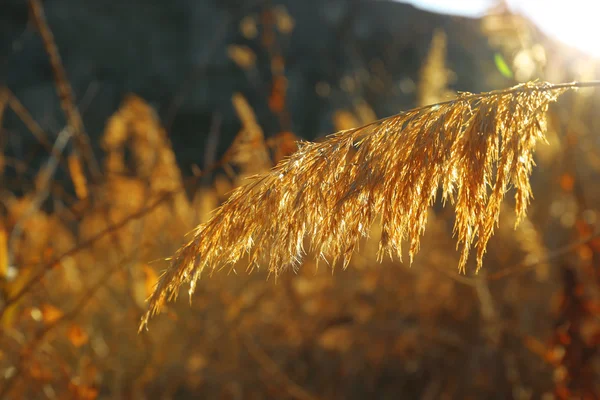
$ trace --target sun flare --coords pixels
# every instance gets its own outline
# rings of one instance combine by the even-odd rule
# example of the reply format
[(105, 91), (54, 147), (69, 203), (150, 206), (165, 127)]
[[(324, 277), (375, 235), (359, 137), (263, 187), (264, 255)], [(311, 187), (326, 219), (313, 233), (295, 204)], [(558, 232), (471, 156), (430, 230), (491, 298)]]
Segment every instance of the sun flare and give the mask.
[[(508, 5), (513, 12), (522, 14), (531, 20), (547, 34), (555, 39), (586, 53), (600, 60), (600, 43), (598, 39), (600, 35), (600, 0), (571, 0), (567, 1), (549, 0), (505, 0)], [(416, 7), (440, 13), (473, 17), (480, 17), (484, 15), (498, 3), (494, 0), (466, 0), (462, 1), (440, 0), (394, 0), (412, 4)]]
[(514, 11), (524, 14), (540, 27), (544, 32), (563, 43), (578, 49), (596, 58), (600, 58), (600, 43), (598, 39), (600, 35), (600, 2), (592, 0), (573, 0), (567, 1), (530, 0), (526, 1), (518, 0), (509, 0), (508, 3)]

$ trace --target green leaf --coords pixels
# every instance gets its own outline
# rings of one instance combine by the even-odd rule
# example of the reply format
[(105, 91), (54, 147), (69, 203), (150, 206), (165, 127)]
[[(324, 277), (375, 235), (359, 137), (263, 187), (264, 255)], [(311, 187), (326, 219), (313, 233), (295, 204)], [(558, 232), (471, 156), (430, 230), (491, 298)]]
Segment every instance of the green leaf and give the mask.
[(500, 53), (495, 53), (494, 58), (495, 64), (498, 70), (504, 77), (509, 78), (513, 78), (513, 73), (510, 67), (507, 63), (504, 58)]

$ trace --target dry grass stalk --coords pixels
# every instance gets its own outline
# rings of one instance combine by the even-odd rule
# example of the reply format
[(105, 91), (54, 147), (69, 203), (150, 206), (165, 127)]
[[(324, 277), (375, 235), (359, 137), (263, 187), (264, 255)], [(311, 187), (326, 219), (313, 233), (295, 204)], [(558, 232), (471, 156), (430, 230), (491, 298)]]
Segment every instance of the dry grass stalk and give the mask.
[(242, 123), (242, 128), (229, 149), (225, 157), (233, 163), (237, 165), (242, 169), (243, 175), (253, 175), (267, 170), (273, 165), (265, 142), (263, 131), (256, 119), (255, 113), (243, 95), (236, 93), (232, 97), (232, 103), (237, 114)]
[(9, 263), (8, 246), (8, 236), (6, 230), (2, 221), (0, 221), (0, 280), (6, 279), (8, 272)]
[(246, 185), (237, 189), (207, 222), (197, 227), (191, 240), (178, 250), (149, 300), (149, 310), (141, 321), (143, 327), (166, 301), (176, 297), (183, 282), (190, 282), (190, 296), (194, 291), (196, 282), (206, 269), (212, 271), (233, 265), (247, 256), (250, 269), (264, 262), (268, 264), (269, 272), (278, 275), (286, 266), (298, 267), (305, 253), (304, 244), (308, 237), (310, 251), (318, 258), (329, 258), (333, 264), (342, 259), (345, 268), (361, 238), (366, 237), (373, 222), (380, 215), (382, 228), (378, 256), (381, 260), (385, 254), (402, 258), (401, 242), (408, 241), (411, 262), (418, 250), (427, 219), (428, 207), (433, 203), (440, 187), (444, 203), (449, 200), (456, 210), (455, 233), (462, 247), (458, 270), (464, 271), (470, 250), (476, 249), (477, 269), (481, 267), (487, 243), (498, 221), (502, 200), (509, 187), (514, 187), (517, 224), (524, 216), (531, 197), (529, 178), (533, 164), (532, 154), (537, 141), (544, 139), (545, 115), (549, 104), (569, 88), (591, 86), (579, 83), (552, 85), (545, 83), (527, 83), (505, 90), (479, 94), (462, 94), (455, 100), (415, 109), (354, 129), (339, 132), (318, 143), (302, 143), (298, 151), (278, 164), (269, 173), (255, 177)]
[(75, 150), (68, 158), (68, 165), (70, 174), (72, 178), (73, 183), (77, 197), (81, 200), (86, 199), (88, 196), (87, 180), (83, 172), (83, 168), (80, 157)]
[(245, 69), (249, 69), (254, 67), (256, 63), (256, 55), (250, 48), (246, 46), (234, 45), (229, 45), (227, 48), (227, 53), (230, 59), (236, 63), (240, 68)]
[[(32, 20), (41, 37), (45, 49), (48, 55), (61, 105), (74, 138), (77, 150), (89, 168), (93, 178), (97, 180), (100, 175), (99, 167), (95, 158), (85, 130), (81, 116), (75, 104), (75, 97), (70, 82), (68, 81), (66, 72), (52, 32), (47, 23), (43, 6), (41, 0), (29, 0), (28, 3)], [(79, 177), (74, 176), (72, 180), (77, 181)]]
[(45, 149), (52, 153), (52, 145), (49, 141), (45, 132), (43, 129), (19, 100), (7, 87), (4, 90), (8, 107), (15, 113), (38, 141)]
[(454, 77), (453, 72), (447, 68), (446, 62), (447, 52), (447, 34), (442, 30), (435, 30), (428, 53), (420, 71), (420, 77), (417, 89), (417, 100), (419, 106), (424, 106), (446, 100), (455, 97), (454, 93), (448, 89), (448, 85)]
[[(536, 265), (535, 272), (536, 280), (541, 281), (548, 279), (550, 271), (550, 266), (547, 258), (548, 250), (545, 245), (543, 236), (539, 228), (527, 216), (521, 220), (518, 227), (514, 230), (510, 230), (508, 226), (501, 228), (502, 233), (505, 237), (510, 238), (516, 243), (516, 246), (524, 256), (523, 262), (526, 264), (533, 263)], [(503, 206), (503, 211), (507, 207)], [(508, 217), (508, 221), (512, 220)]]
[[(189, 219), (191, 212), (190, 205), (183, 190), (183, 180), (172, 149), (166, 133), (162, 127), (154, 110), (142, 99), (134, 95), (127, 95), (117, 112), (110, 117), (103, 136), (102, 144), (107, 154), (105, 161), (105, 168), (108, 172), (107, 186), (110, 200), (115, 205), (125, 206), (123, 218), (128, 211), (141, 207), (149, 195), (159, 195), (165, 192), (173, 192), (173, 200), (175, 215), (183, 220)], [(128, 164), (125, 160), (125, 155), (127, 148), (131, 154), (131, 159)], [(144, 189), (145, 183), (134, 177), (139, 177), (148, 182), (148, 188)], [(144, 193), (147, 189), (151, 193)], [(132, 201), (134, 197), (137, 201)]]
[[(9, 94), (7, 88), (0, 87), (0, 134), (2, 131), (4, 113), (7, 107)], [(3, 174), (4, 172), (6, 161), (2, 150), (0, 153), (0, 174)], [(3, 145), (0, 141), (0, 146), (4, 146)]]

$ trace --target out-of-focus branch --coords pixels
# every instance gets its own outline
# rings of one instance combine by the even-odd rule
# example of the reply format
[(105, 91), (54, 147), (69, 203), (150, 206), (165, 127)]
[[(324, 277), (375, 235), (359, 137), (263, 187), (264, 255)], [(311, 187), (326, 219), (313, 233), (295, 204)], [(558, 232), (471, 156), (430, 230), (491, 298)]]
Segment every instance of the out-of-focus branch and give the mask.
[[(6, 108), (8, 100), (8, 89), (4, 87), (0, 87), (0, 134), (2, 131), (2, 124), (3, 120), (4, 112)], [(3, 174), (5, 165), (4, 152), (2, 148), (4, 144), (0, 141), (0, 174)]]
[(96, 182), (100, 176), (100, 170), (87, 136), (84, 129), (83, 121), (75, 104), (73, 91), (68, 79), (52, 33), (47, 23), (41, 0), (29, 0), (29, 5), (34, 23), (41, 37), (52, 68), (61, 106), (66, 116), (68, 125), (73, 134), (75, 145), (78, 151), (82, 156), (88, 167), (93, 181)]
[(37, 176), (36, 181), (36, 192), (27, 210), (16, 223), (11, 233), (9, 243), (9, 249), (14, 252), (14, 243), (20, 236), (23, 230), (24, 222), (39, 209), (48, 196), (50, 191), (50, 185), (55, 171), (59, 163), (59, 159), (71, 136), (71, 134), (68, 129), (64, 129), (59, 134), (51, 152), (51, 156), (44, 167)]
[(44, 129), (39, 125), (20, 101), (8, 88), (4, 88), (7, 97), (8, 105), (38, 141), (47, 151), (52, 152), (52, 145), (48, 139)]
[[(211, 124), (207, 140), (206, 141), (206, 147), (204, 153), (204, 169), (207, 170), (217, 161), (215, 157), (217, 153), (217, 148), (220, 134), (221, 134), (222, 115), (219, 113), (215, 113), (212, 118)], [(209, 178), (209, 175), (205, 175), (204, 181), (207, 182)]]
[[(600, 226), (597, 226), (593, 233), (576, 241), (567, 244), (554, 250), (547, 252), (545, 257), (526, 262), (524, 261), (490, 274), (484, 278), (488, 281), (493, 281), (502, 279), (508, 276), (524, 273), (535, 268), (541, 264), (547, 263), (555, 259), (570, 253), (579, 247), (599, 237), (600, 237)], [(450, 272), (438, 267), (434, 266), (435, 269), (458, 283), (469, 286), (475, 287), (477, 284), (478, 277), (470, 277)]]
[(243, 343), (250, 354), (266, 372), (282, 382), (285, 386), (288, 395), (298, 400), (318, 400), (318, 397), (310, 393), (294, 382), (282, 371), (274, 360), (250, 338), (244, 337)]
[(10, 94), (9, 89), (5, 87), (0, 87), (0, 127), (1, 129), (3, 118), (4, 112), (8, 103)]
[(487, 276), (487, 280), (491, 281), (501, 279), (507, 276), (520, 273), (523, 273), (535, 267), (539, 264), (549, 262), (555, 259), (570, 253), (579, 247), (599, 237), (600, 237), (600, 226), (597, 226), (592, 234), (551, 251), (548, 252), (544, 258), (531, 261), (532, 262), (522, 262), (513, 266), (503, 269)]

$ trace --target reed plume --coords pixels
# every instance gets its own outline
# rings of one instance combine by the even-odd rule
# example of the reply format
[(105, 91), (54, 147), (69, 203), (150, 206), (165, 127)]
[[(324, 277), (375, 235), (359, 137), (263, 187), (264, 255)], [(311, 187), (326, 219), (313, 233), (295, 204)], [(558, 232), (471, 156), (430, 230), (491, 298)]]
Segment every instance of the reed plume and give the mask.
[(334, 266), (339, 260), (346, 268), (361, 238), (367, 237), (372, 223), (380, 217), (381, 231), (378, 260), (386, 254), (402, 259), (402, 243), (407, 242), (410, 262), (419, 249), (420, 239), (425, 230), (428, 209), (440, 193), (445, 205), (448, 200), (454, 207), (456, 215), (454, 229), (461, 255), (458, 268), (464, 272), (471, 248), (476, 251), (477, 271), (481, 267), (487, 244), (498, 221), (503, 197), (509, 188), (514, 188), (516, 224), (524, 217), (531, 197), (529, 178), (534, 163), (532, 156), (536, 142), (544, 139), (545, 115), (549, 104), (569, 88), (587, 86), (577, 83), (554, 85), (536, 82), (519, 85), (509, 89), (479, 94), (462, 93), (454, 100), (415, 109), (356, 128), (339, 132), (318, 143), (300, 142), (298, 151), (280, 162), (268, 173), (251, 178), (250, 182), (234, 191), (226, 202), (216, 210), (210, 219), (196, 228), (190, 241), (176, 252), (149, 300), (149, 307), (140, 327), (146, 326), (149, 317), (159, 310), (166, 300), (174, 300), (182, 283), (190, 282), (190, 297), (202, 273), (233, 266), (246, 256), (250, 269), (266, 263), (269, 272), (277, 275), (287, 267), (299, 267), (306, 248), (319, 259), (329, 260)]

